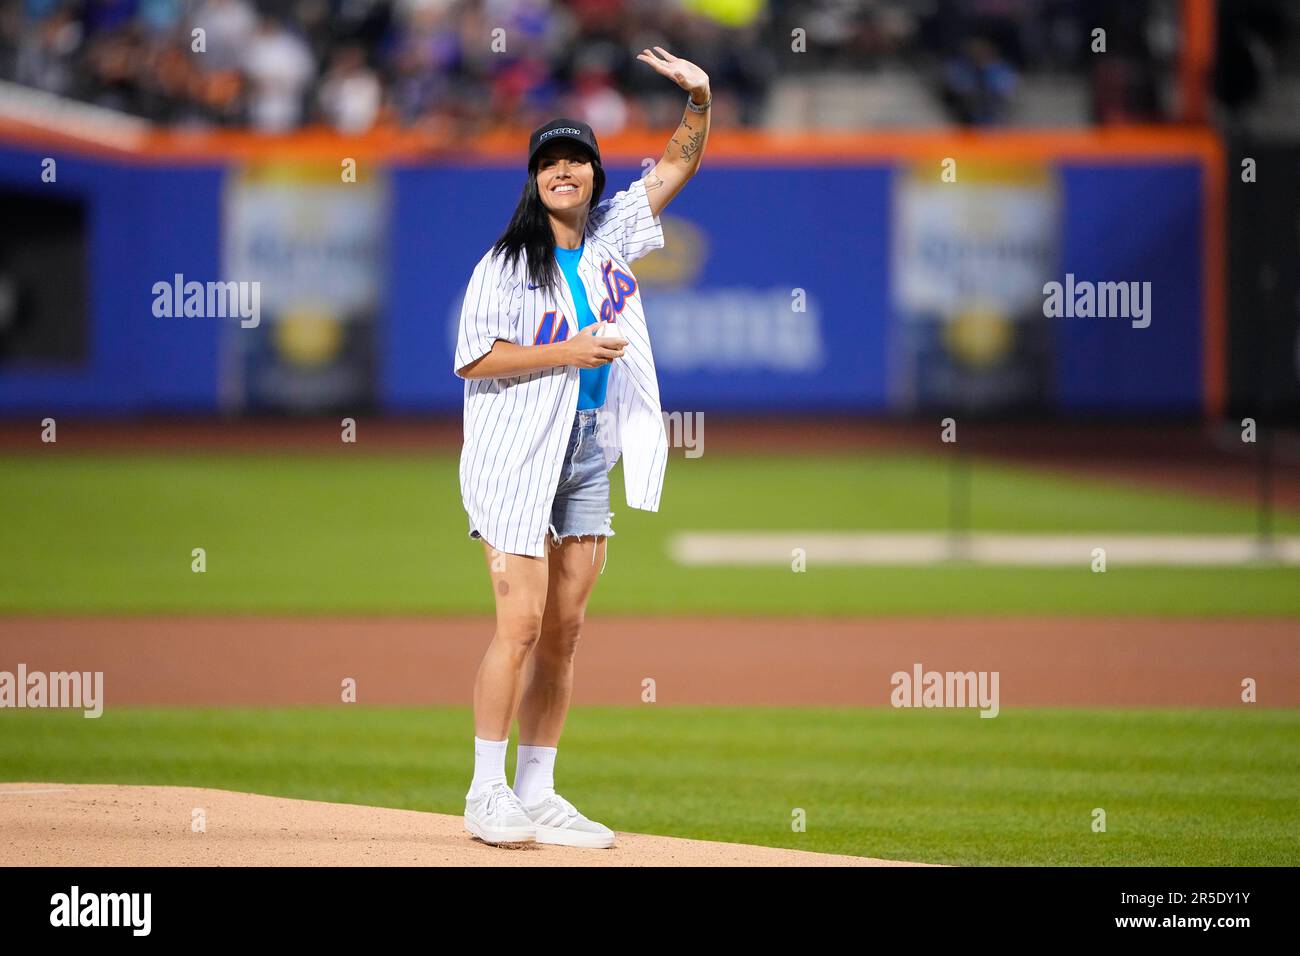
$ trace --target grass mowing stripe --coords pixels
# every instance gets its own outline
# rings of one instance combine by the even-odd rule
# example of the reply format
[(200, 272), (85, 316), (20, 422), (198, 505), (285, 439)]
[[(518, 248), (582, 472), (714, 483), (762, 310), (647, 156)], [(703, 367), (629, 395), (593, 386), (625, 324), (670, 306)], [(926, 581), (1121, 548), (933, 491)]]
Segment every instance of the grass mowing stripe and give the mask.
[[(337, 456), (9, 457), (0, 464), (0, 520), (12, 545), (0, 550), (0, 611), (462, 613), (492, 610), (478, 546), (467, 540), (454, 456), (377, 455)], [(946, 520), (947, 465), (936, 457), (880, 456), (783, 459), (731, 457), (673, 461), (659, 514), (627, 509), (617, 468), (611, 507), (617, 513), (608, 566), (591, 604), (594, 612), (665, 613), (1058, 613), (1300, 614), (1300, 572), (1290, 568), (1130, 569), (1102, 576), (1065, 569), (911, 568), (864, 571), (811, 567), (809, 572), (677, 568), (668, 558), (668, 537), (680, 530), (793, 529), (938, 530)], [(973, 478), (972, 529), (1034, 532), (1250, 533), (1254, 514), (1244, 505), (1045, 475), (1024, 469), (979, 464)], [(1277, 518), (1278, 534), (1300, 532), (1300, 518), (1284, 513)], [(206, 551), (207, 573), (191, 572), (191, 551), (200, 546)]]
[[(655, 708), (580, 708), (571, 714), (557, 771), (562, 791), (587, 811), (620, 830), (952, 864), (1093, 865), (1295, 865), (1300, 862), (1300, 712), (1280, 710), (1004, 710), (996, 720), (981, 720), (972, 712), (765, 708)], [(76, 713), (15, 711), (0, 714), (0, 778), (41, 782), (186, 785), (459, 814), (471, 767), (469, 710), (341, 708), (324, 710), (113, 710), (91, 722)], [(1092, 833), (1092, 811), (1100, 806), (1107, 813), (1107, 832)], [(807, 832), (791, 831), (792, 811), (807, 813)]]

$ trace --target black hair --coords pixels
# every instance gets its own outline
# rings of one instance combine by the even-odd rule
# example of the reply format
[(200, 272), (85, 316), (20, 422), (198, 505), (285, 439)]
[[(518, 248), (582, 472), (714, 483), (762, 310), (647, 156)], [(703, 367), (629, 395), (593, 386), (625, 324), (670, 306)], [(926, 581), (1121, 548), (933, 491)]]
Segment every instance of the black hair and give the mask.
[[(546, 209), (537, 186), (538, 157), (529, 162), (528, 175), (519, 201), (509, 224), (492, 248), (493, 253), (504, 253), (504, 260), (514, 268), (521, 253), (525, 256), (529, 283), (542, 288), (554, 288), (559, 277), (555, 256), (555, 240)], [(606, 175), (598, 159), (583, 146), (593, 167), (593, 182), (589, 210), (597, 205), (605, 187)]]

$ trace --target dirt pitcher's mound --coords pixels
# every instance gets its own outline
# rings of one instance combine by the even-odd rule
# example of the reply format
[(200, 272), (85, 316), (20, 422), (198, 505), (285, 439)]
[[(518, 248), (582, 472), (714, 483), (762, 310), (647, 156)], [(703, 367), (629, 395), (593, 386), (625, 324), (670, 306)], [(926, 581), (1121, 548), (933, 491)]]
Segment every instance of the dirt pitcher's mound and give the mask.
[(460, 816), (293, 799), (218, 790), (181, 787), (8, 783), (0, 785), (0, 862), (13, 865), (144, 866), (160, 865), (457, 866), (488, 865), (529, 866), (896, 866), (916, 864), (767, 847), (620, 833), (615, 847), (608, 850), (586, 850), (548, 845), (514, 849), (492, 847), (474, 840), (463, 829)]

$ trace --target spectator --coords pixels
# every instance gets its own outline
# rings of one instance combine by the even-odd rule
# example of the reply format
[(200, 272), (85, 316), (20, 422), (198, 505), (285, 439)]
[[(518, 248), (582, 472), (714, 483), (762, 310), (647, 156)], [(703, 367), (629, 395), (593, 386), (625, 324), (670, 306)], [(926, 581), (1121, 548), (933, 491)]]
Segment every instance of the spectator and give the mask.
[(257, 15), (247, 0), (203, 0), (191, 19), (191, 28), (201, 28), (204, 32), (204, 51), (198, 54), (200, 67), (208, 71), (217, 72), (238, 69), (257, 27)]
[(603, 135), (613, 135), (623, 130), (627, 124), (629, 116), (628, 103), (612, 82), (614, 75), (610, 59), (614, 51), (609, 50), (589, 49), (576, 67), (573, 78), (575, 113)]
[(183, 18), (185, 5), (184, 0), (139, 0), (139, 11), (138, 18), (143, 28), (149, 33), (159, 37), (165, 37), (175, 34)]
[(409, 125), (450, 103), (452, 97), (453, 78), (462, 71), (461, 40), (457, 22), (448, 3), (423, 2), (418, 5), (408, 0), (399, 10), (397, 36), (394, 43), (390, 67), (392, 78), (392, 100), (399, 122)]
[(83, 5), (82, 20), (87, 37), (121, 31), (131, 27), (138, 12), (136, 0), (82, 0)]
[(372, 127), (377, 121), (382, 103), (382, 87), (378, 77), (366, 64), (364, 49), (354, 45), (340, 48), (335, 54), (330, 68), (322, 79), (318, 101), (320, 112), (325, 121), (343, 133), (360, 133)]
[(16, 59), (16, 78), (18, 82), (44, 91), (61, 94), (71, 94), (75, 80), (73, 58), (82, 47), (83, 31), (81, 24), (65, 9), (58, 9), (38, 24), (35, 30), (24, 35), (19, 43)]
[[(1161, 121), (1171, 58), (1154, 50), (1146, 38), (1177, 4), (1161, 0), (747, 0), (0, 0), (0, 78), (138, 114), (160, 123), (251, 123), (261, 130), (288, 130), (316, 117), (348, 131), (387, 121), (462, 134), (499, 124), (526, 126), (568, 109), (608, 134), (634, 124), (668, 125), (680, 118), (680, 98), (634, 61), (636, 51), (657, 44), (698, 63), (715, 79), (714, 127), (763, 123), (773, 81), (787, 81), (795, 94), (821, 88), (808, 74), (878, 74), (876, 84), (887, 82), (886, 68), (915, 75), (917, 93), (933, 88), (959, 123), (1002, 123), (1021, 76), (1072, 73), (1091, 82), (1094, 121)], [(1221, 34), (1219, 89), (1227, 106), (1250, 100), (1268, 71), (1291, 69), (1286, 50), (1298, 18), (1287, 0), (1237, 0), (1219, 5)], [(1105, 27), (1111, 42), (1105, 58), (1088, 53), (1089, 31)], [(192, 50), (192, 30), (203, 29), (202, 51)]]
[(1001, 121), (1016, 86), (1016, 74), (991, 40), (975, 36), (964, 43), (960, 55), (946, 62), (943, 73), (943, 98), (957, 121), (965, 125), (994, 125)]
[(264, 132), (282, 132), (293, 129), (301, 123), (307, 89), (315, 74), (315, 65), (305, 41), (269, 17), (263, 17), (247, 48), (242, 67), (248, 79), (248, 118), (253, 127)]

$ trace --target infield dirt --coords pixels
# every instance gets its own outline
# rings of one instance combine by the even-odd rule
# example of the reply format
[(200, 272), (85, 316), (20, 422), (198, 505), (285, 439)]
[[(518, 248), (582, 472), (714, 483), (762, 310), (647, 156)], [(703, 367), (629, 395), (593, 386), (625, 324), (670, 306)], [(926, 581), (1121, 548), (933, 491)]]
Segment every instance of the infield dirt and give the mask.
[[(1300, 707), (1300, 654), (1295, 653), (1296, 620), (1284, 618), (1030, 617), (882, 617), (864, 618), (624, 617), (589, 617), (577, 654), (573, 704), (643, 706), (643, 681), (653, 678), (657, 705), (814, 706), (890, 706), (891, 675), (919, 664), (937, 671), (999, 671), (1002, 707), (1240, 707), (1242, 679), (1251, 676), (1260, 687), (1258, 706)], [(494, 629), (491, 617), (291, 617), (229, 616), (18, 616), (5, 618), (0, 634), (0, 670), (23, 662), (29, 671), (103, 671), (105, 706), (340, 706), (342, 680), (354, 679), (358, 705), (469, 705), (475, 674)]]
[[(459, 816), (183, 787), (0, 783), (0, 861), (7, 865), (28, 866), (665, 866), (890, 866), (918, 865), (876, 859), (738, 844), (621, 833), (613, 849), (589, 850), (547, 845), (501, 848), (483, 844), (465, 833)], [(203, 831), (195, 831), (196, 811), (202, 811)]]

